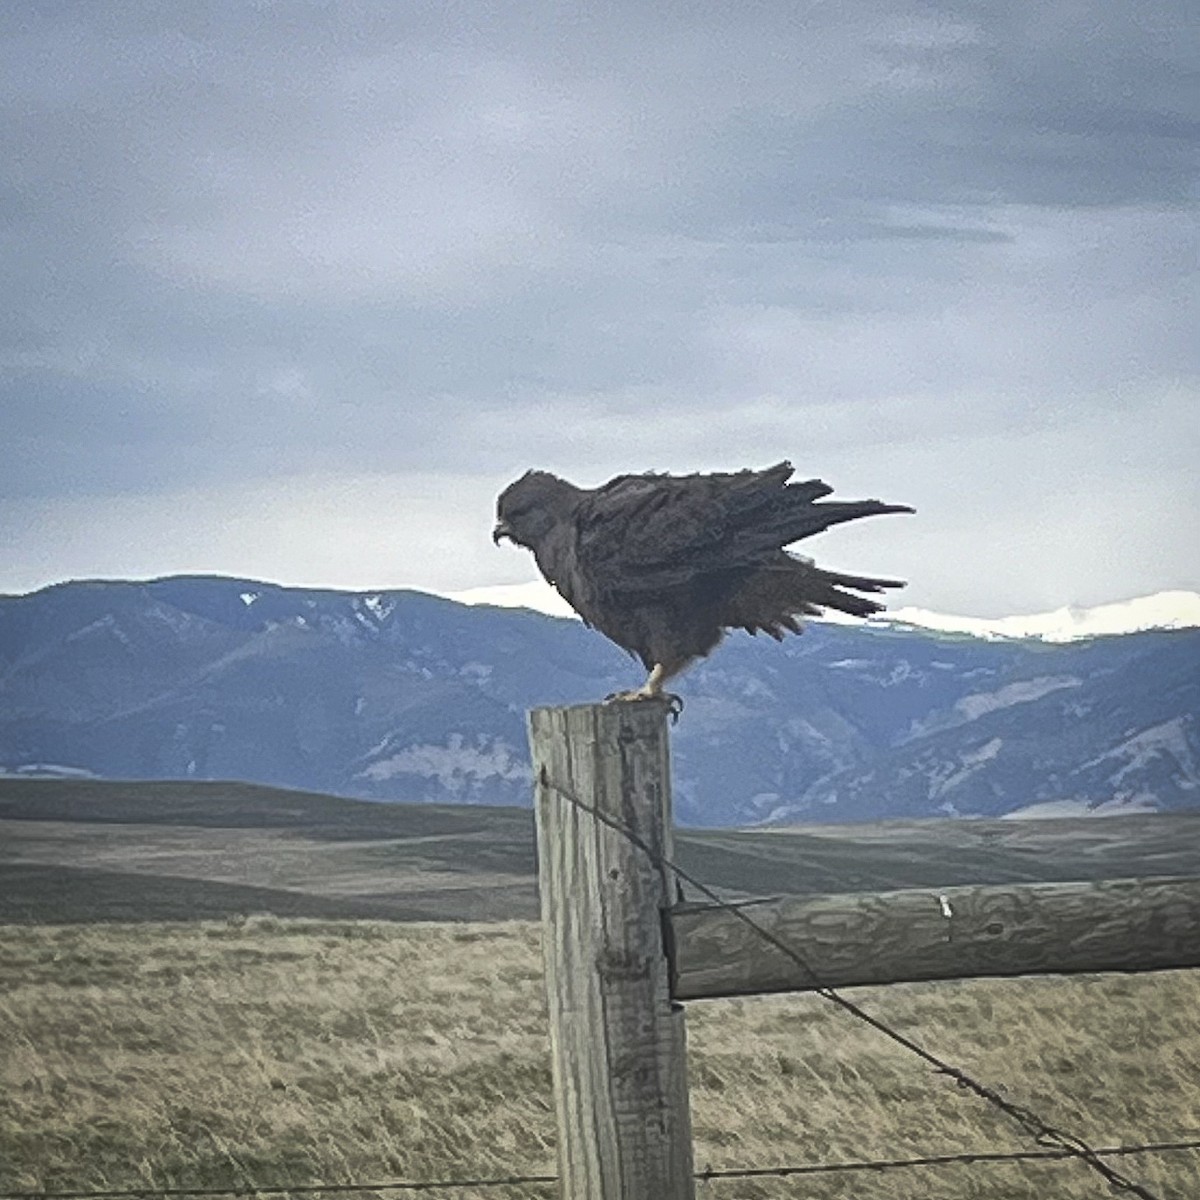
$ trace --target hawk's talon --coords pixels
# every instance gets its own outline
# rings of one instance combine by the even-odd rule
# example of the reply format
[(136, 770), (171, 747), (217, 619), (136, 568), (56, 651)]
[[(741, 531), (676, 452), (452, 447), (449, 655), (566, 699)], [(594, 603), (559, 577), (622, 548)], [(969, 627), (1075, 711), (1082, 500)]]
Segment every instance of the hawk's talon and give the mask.
[(650, 692), (644, 689), (635, 689), (626, 691), (610, 693), (604, 699), (604, 704), (636, 702), (649, 700), (664, 703), (673, 724), (677, 723), (684, 706), (683, 698), (676, 694), (662, 691)]

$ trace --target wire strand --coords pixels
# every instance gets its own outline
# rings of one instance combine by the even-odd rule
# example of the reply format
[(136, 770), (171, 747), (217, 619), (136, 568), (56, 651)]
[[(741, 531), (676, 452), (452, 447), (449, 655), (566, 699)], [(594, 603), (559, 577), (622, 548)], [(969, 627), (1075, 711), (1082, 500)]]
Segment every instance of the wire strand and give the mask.
[[(807, 1175), (860, 1172), (883, 1172), (889, 1170), (967, 1164), (995, 1164), (1007, 1162), (1062, 1160), (1074, 1157), (1073, 1151), (1057, 1147), (1041, 1149), (1005, 1152), (997, 1151), (981, 1151), (902, 1158), (851, 1161), (835, 1163), (798, 1164), (777, 1167), (709, 1169), (696, 1173), (696, 1179), (704, 1181), (745, 1178), (782, 1178)], [(1140, 1145), (1096, 1148), (1095, 1153), (1107, 1156), (1131, 1156), (1144, 1153), (1162, 1153), (1200, 1149), (1200, 1139)]]
[(20, 1192), (0, 1193), (0, 1200), (134, 1200), (145, 1197), (197, 1198), (222, 1196), (297, 1195), (326, 1195), (376, 1191), (398, 1191), (417, 1192), (471, 1188), (486, 1189), (508, 1186), (548, 1185), (557, 1183), (560, 1178), (556, 1175), (517, 1175), (463, 1179), (418, 1181), (400, 1180), (335, 1184), (257, 1185), (223, 1188), (142, 1188), (121, 1190)]
[(552, 791), (623, 836), (644, 853), (657, 868), (667, 870), (743, 922), (759, 936), (801, 968), (812, 981), (814, 993), (876, 1030), (930, 1065), (939, 1073), (953, 1079), (960, 1088), (970, 1091), (1012, 1119), (1041, 1146), (1060, 1148), (1065, 1156), (1075, 1157), (1103, 1177), (1114, 1188), (1126, 1191), (1144, 1200), (1160, 1200), (1152, 1192), (1103, 1161), (1086, 1141), (1046, 1121), (1027, 1107), (1006, 1099), (994, 1088), (980, 1082), (963, 1070), (950, 1064), (822, 982), (817, 972), (805, 958), (789, 944), (754, 919), (741, 907), (729, 903), (714, 890), (662, 854), (621, 821), (589, 804), (549, 777), (547, 769), (543, 763), (537, 776), (540, 786)]
[[(341, 1194), (377, 1191), (426, 1191), (557, 1184), (558, 1175), (511, 1175), (503, 1177), (417, 1181), (392, 1180), (339, 1184), (247, 1185), (231, 1188), (149, 1188), (84, 1191), (33, 1191), (0, 1193), (0, 1200), (138, 1200), (149, 1197), (194, 1198), (228, 1196)], [(794, 1176), (864, 1172), (882, 1172), (897, 1169), (1069, 1159), (1074, 1153), (1066, 1148), (1057, 1147), (1032, 1150), (1004, 1151), (973, 1151), (916, 1157), (822, 1163), (787, 1164), (767, 1167), (709, 1168), (694, 1173), (695, 1179), (704, 1182), (749, 1178), (784, 1178)], [(1110, 1157), (1180, 1152), (1200, 1150), (1200, 1137), (1190, 1139), (1096, 1148), (1095, 1153)]]

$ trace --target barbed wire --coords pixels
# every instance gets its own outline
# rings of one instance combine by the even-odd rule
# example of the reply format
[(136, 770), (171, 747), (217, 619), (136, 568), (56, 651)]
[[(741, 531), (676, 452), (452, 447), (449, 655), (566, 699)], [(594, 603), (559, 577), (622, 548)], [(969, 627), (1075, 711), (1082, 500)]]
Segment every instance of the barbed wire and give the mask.
[(382, 1191), (424, 1192), (470, 1188), (487, 1189), (510, 1186), (550, 1185), (559, 1182), (558, 1175), (539, 1175), (535, 1174), (448, 1180), (394, 1180), (332, 1184), (257, 1185), (223, 1188), (145, 1188), (116, 1190), (0, 1193), (0, 1200), (134, 1200), (149, 1197), (194, 1198), (223, 1196), (296, 1195), (332, 1195), (361, 1192)]
[(227, 1196), (304, 1195), (333, 1195), (362, 1192), (387, 1191), (423, 1192), (469, 1188), (484, 1189), (513, 1186), (549, 1185), (559, 1182), (558, 1175), (508, 1175), (510, 1176), (417, 1181), (413, 1180), (392, 1180), (335, 1184), (253, 1185), (249, 1184), (238, 1187), (172, 1188), (143, 1188), (118, 1190), (0, 1193), (0, 1200), (133, 1200), (150, 1197), (192, 1198)]
[[(557, 1175), (531, 1174), (442, 1180), (390, 1180), (332, 1184), (252, 1185), (224, 1188), (151, 1188), (60, 1191), (21, 1191), (0, 1193), (0, 1200), (144, 1200), (151, 1197), (195, 1200), (217, 1196), (320, 1195), (393, 1191), (423, 1192), (469, 1188), (484, 1189), (503, 1187), (544, 1186), (560, 1182)], [(1071, 1150), (1054, 1146), (1040, 1149), (1009, 1151), (972, 1151), (915, 1157), (821, 1163), (799, 1163), (763, 1167), (707, 1168), (694, 1173), (694, 1178), (702, 1182), (755, 1178), (780, 1178), (824, 1174), (883, 1172), (891, 1170), (979, 1164), (1063, 1160), (1074, 1156)], [(1179, 1140), (1095, 1148), (1095, 1153), (1108, 1157), (1131, 1156), (1200, 1150), (1200, 1137)]]
[(658, 869), (665, 869), (744, 923), (760, 937), (803, 970), (812, 982), (814, 993), (880, 1033), (933, 1067), (936, 1072), (954, 1080), (961, 1089), (970, 1091), (1013, 1120), (1041, 1146), (1061, 1150), (1062, 1156), (1076, 1158), (1105, 1179), (1113, 1188), (1131, 1193), (1143, 1200), (1160, 1200), (1152, 1192), (1105, 1162), (1085, 1140), (1050, 1123), (1027, 1107), (1005, 1098), (995, 1088), (980, 1082), (961, 1068), (954, 1066), (823, 983), (818, 973), (800, 952), (748, 914), (743, 907), (732, 904), (655, 848), (623, 822), (588, 803), (549, 777), (548, 769), (543, 763), (538, 774), (539, 784), (619, 833), (645, 854)]
[[(807, 1175), (860, 1172), (881, 1172), (897, 1169), (1047, 1160), (1062, 1160), (1074, 1157), (1072, 1150), (1057, 1147), (1032, 1150), (1004, 1151), (981, 1151), (876, 1160), (858, 1160), (839, 1163), (796, 1164), (776, 1167), (708, 1169), (696, 1173), (695, 1178), (704, 1181), (743, 1178), (782, 1178)], [(1200, 1150), (1200, 1137), (1196, 1139), (1129, 1146), (1097, 1147), (1095, 1153), (1108, 1157), (1195, 1150)]]

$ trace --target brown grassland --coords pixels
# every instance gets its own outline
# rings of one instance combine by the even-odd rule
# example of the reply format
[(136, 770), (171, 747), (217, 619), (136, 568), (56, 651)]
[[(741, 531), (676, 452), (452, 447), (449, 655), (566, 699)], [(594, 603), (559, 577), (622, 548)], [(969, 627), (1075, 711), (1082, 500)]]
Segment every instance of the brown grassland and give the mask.
[[(555, 1133), (536, 924), (407, 924), (252, 917), (219, 921), (0, 926), (0, 1191), (263, 1185), (553, 1173)], [(1030, 1140), (1009, 1122), (898, 1047), (814, 996), (790, 996), (689, 1005), (690, 1074), (697, 1168), (744, 1167), (979, 1150), (1029, 1149)], [(1200, 971), (910, 985), (850, 993), (903, 1032), (1071, 1131), (1104, 1145), (1200, 1136)], [(912, 1168), (876, 1174), (702, 1183), (698, 1195), (716, 1200), (787, 1197), (922, 1200), (976, 1197), (1078, 1200), (1109, 1195), (1106, 1183), (1076, 1162)], [(1115, 1165), (1162, 1197), (1200, 1197), (1200, 1154), (1179, 1152), (1121, 1158)], [(438, 1192), (454, 1198), (555, 1195), (544, 1186)]]

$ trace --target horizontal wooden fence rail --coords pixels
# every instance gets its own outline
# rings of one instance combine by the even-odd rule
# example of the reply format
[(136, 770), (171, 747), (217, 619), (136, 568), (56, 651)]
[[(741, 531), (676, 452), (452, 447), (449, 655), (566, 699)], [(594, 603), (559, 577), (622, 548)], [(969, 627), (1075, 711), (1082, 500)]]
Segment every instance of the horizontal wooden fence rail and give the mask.
[(684, 1000), (833, 987), (991, 976), (1149, 970), (1200, 967), (1200, 879), (1166, 878), (1074, 883), (984, 885), (776, 899), (740, 905), (746, 915), (796, 952), (812, 969), (810, 974), (729, 909), (713, 905), (678, 905), (672, 912), (676, 958), (675, 999)]

